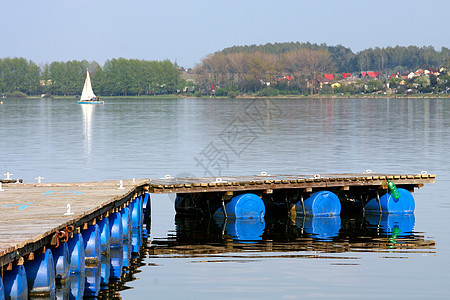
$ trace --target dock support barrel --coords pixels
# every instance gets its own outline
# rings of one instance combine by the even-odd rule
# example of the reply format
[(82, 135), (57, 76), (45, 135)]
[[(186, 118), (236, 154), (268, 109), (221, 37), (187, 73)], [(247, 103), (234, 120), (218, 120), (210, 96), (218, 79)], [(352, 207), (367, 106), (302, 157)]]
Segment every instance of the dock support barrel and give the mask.
[(70, 258), (70, 272), (73, 273), (83, 273), (85, 270), (85, 251), (83, 237), (81, 233), (78, 233), (73, 236), (68, 242)]
[(4, 273), (3, 281), (5, 288), (5, 299), (28, 299), (28, 287), (26, 271), (24, 265), (15, 265), (12, 269)]
[(98, 224), (96, 224), (88, 227), (86, 230), (82, 231), (85, 249), (85, 256), (86, 262), (91, 263), (97, 263), (100, 261), (101, 251), (101, 237), (100, 230)]
[(130, 238), (131, 232), (131, 209), (128, 207), (126, 207), (122, 209), (120, 213), (122, 221), (122, 240), (127, 240)]
[(28, 284), (28, 287), (30, 295), (41, 296), (54, 296), (55, 292), (55, 271), (53, 257), (51, 249), (47, 249), (44, 253), (40, 253), (39, 255), (35, 256), (34, 260), (28, 261), (25, 266)]
[(365, 206), (365, 211), (368, 213), (373, 213), (380, 214), (378, 213), (397, 214), (410, 214), (414, 212), (415, 207), (415, 203), (414, 198), (411, 193), (407, 190), (402, 188), (398, 188), (399, 197), (396, 199), (389, 191), (381, 196), (372, 198)]
[(109, 222), (109, 217), (105, 217), (98, 221), (98, 225), (100, 229), (101, 235), (101, 252), (104, 256), (105, 255), (110, 252), (110, 238), (111, 234)]
[(337, 195), (329, 191), (320, 191), (312, 194), (306, 199), (304, 201), (301, 197), (295, 206), (296, 213), (300, 215), (319, 216), (330, 216), (339, 215), (341, 210), (341, 204), (339, 199)]
[(2, 279), (0, 276), (0, 300), (5, 300), (5, 291), (3, 290), (5, 290)]
[(58, 281), (64, 281), (68, 279), (70, 275), (70, 259), (69, 248), (67, 243), (61, 243), (58, 247), (53, 249), (53, 256), (55, 267), (55, 276)]
[(218, 217), (241, 218), (245, 218), (254, 219), (258, 218), (262, 219), (265, 215), (265, 206), (263, 200), (255, 194), (247, 193), (233, 197), (227, 204), (215, 211), (214, 216)]
[(110, 216), (110, 227), (111, 233), (110, 242), (111, 248), (117, 247), (121, 247), (123, 242), (123, 230), (122, 219), (121, 214), (117, 212), (118, 213), (112, 213)]

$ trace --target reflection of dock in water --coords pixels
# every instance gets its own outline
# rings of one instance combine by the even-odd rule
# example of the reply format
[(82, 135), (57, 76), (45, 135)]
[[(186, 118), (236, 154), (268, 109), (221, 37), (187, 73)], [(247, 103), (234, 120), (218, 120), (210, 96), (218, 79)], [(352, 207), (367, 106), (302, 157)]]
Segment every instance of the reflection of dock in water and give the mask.
[[(435, 253), (435, 240), (426, 240), (423, 235), (413, 232), (414, 220), (409, 216), (396, 216), (404, 219), (391, 220), (383, 217), (376, 222), (370, 217), (349, 218), (337, 216), (327, 224), (322, 222), (322, 230), (318, 227), (314, 227), (315, 220), (306, 220), (306, 218), (296, 218), (295, 221), (289, 220), (266, 220), (261, 230), (260, 220), (253, 220), (255, 224), (250, 224), (253, 228), (243, 228), (249, 224), (236, 224), (234, 220), (227, 220), (226, 225), (223, 220), (205, 219), (199, 219), (180, 217), (176, 217), (176, 234), (168, 236), (165, 240), (153, 240), (147, 249), (149, 255), (171, 255), (198, 256), (234, 252), (250, 251), (259, 252), (272, 252), (276, 253), (295, 252), (302, 257), (310, 254), (300, 252), (342, 253), (351, 252), (378, 252), (391, 251), (412, 253), (416, 251), (422, 253)], [(240, 230), (247, 235), (243, 239), (235, 234)], [(245, 239), (252, 235), (253, 239)]]

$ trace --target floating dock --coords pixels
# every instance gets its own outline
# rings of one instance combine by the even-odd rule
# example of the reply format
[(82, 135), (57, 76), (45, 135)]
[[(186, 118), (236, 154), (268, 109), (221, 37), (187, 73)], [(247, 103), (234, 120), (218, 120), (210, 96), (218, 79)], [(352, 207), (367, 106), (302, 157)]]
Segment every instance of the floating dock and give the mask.
[[(360, 209), (364, 211), (383, 213), (413, 213), (415, 205), (411, 192), (427, 183), (434, 183), (436, 175), (423, 172), (419, 174), (374, 174), (370, 172), (363, 173), (339, 174), (281, 175), (269, 175), (264, 172), (256, 176), (211, 178), (213, 177), (191, 178), (173, 178), (169, 176), (151, 181), (148, 188), (151, 193), (177, 193), (175, 207), (178, 213), (183, 214), (220, 215), (224, 217), (241, 217), (245, 216), (251, 218), (268, 214), (288, 212), (291, 216), (302, 215), (339, 215), (342, 208), (347, 211)], [(397, 201), (400, 196), (402, 201)], [(256, 209), (258, 213), (252, 213)]]
[[(255, 176), (213, 178), (209, 177), (189, 178), (174, 178), (170, 176), (158, 179), (123, 180), (81, 183), (25, 184), (18, 180), (8, 179), (0, 182), (0, 265), (3, 284), (0, 284), (0, 300), (3, 294), (8, 298), (21, 298), (25, 295), (46, 296), (54, 292), (55, 278), (64, 281), (70, 274), (80, 272), (94, 272), (104, 255), (112, 254), (108, 261), (119, 269), (110, 278), (120, 278), (124, 260), (129, 254), (124, 249), (132, 248), (129, 253), (139, 252), (144, 220), (150, 213), (150, 194), (176, 193), (175, 209), (180, 213), (198, 212), (219, 218), (243, 218), (264, 220), (264, 215), (279, 211), (287, 212), (293, 217), (300, 215), (317, 220), (328, 222), (332, 225), (338, 218), (342, 206), (361, 208), (369, 213), (390, 214), (411, 214), (414, 210), (414, 200), (410, 193), (428, 183), (434, 183), (436, 175), (423, 172), (419, 174), (375, 174), (368, 172), (357, 174), (270, 175), (265, 173)], [(101, 284), (97, 282), (92, 287), (86, 288), (85, 296), (97, 296)], [(264, 230), (264, 223), (257, 223), (259, 229)], [(122, 262), (115, 264), (113, 260)]]
[(211, 177), (181, 178), (176, 178), (168, 175), (164, 178), (152, 180), (149, 185), (149, 192), (157, 194), (166, 193), (195, 193), (218, 192), (262, 191), (269, 194), (275, 190), (300, 189), (309, 192), (319, 189), (346, 190), (362, 188), (372, 188), (387, 189), (387, 184), (388, 180), (392, 181), (399, 187), (403, 187), (412, 191), (416, 188), (420, 188), (426, 183), (434, 183), (436, 175), (424, 173), (420, 174), (383, 174), (361, 173), (337, 174), (284, 175), (269, 175), (264, 173), (256, 176), (226, 177), (217, 178)]
[[(65, 278), (70, 275), (66, 272), (71, 260), (66, 256), (71, 255), (78, 261), (78, 270), (71, 267), (71, 272), (85, 271), (85, 258), (87, 262), (99, 263), (101, 253), (108, 251), (113, 238), (117, 239), (121, 246), (122, 241), (132, 237), (124, 236), (124, 232), (131, 232), (131, 207), (135, 206), (138, 218), (142, 219), (143, 197), (147, 192), (148, 180), (121, 180), (100, 182), (78, 183), (30, 184), (15, 183), (3, 184), (0, 194), (0, 265), (5, 289), (15, 287), (17, 290), (5, 290), (7, 297), (22, 297), (24, 292), (40, 296), (47, 296), (55, 286), (32, 286), (28, 278), (28, 287), (23, 291), (18, 291), (16, 287), (26, 285), (23, 281), (25, 268), (29, 277), (35, 267), (33, 264), (52, 264), (58, 260), (56, 253), (70, 249), (70, 253), (62, 253), (64, 269), (63, 274), (55, 274), (53, 269), (53, 276)], [(100, 249), (100, 244), (103, 240), (103, 233), (107, 233), (108, 250), (104, 250), (102, 244)], [(51, 281), (51, 278), (39, 279), (34, 278), (32, 282)], [(119, 237), (113, 237), (114, 231), (120, 230)], [(37, 273), (52, 273), (48, 270), (41, 270)], [(113, 227), (113, 217), (119, 220)], [(13, 278), (8, 278), (7, 274), (13, 272)], [(129, 229), (125, 229), (123, 223), (129, 224)], [(76, 241), (76, 246), (71, 245), (71, 241)], [(46, 257), (40, 262), (42, 254)], [(53, 257), (48, 254), (51, 249)]]

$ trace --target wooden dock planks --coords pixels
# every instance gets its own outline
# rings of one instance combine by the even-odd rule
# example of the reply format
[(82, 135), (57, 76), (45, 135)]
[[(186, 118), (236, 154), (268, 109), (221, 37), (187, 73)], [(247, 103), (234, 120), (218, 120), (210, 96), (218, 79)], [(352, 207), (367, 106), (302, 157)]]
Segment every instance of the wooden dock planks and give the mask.
[(187, 193), (218, 192), (254, 190), (297, 189), (303, 189), (308, 190), (324, 188), (348, 189), (351, 187), (380, 187), (386, 189), (388, 180), (393, 181), (396, 185), (414, 188), (420, 187), (427, 183), (434, 183), (436, 175), (432, 174), (394, 174), (353, 173), (349, 174), (297, 175), (263, 175), (239, 177), (224, 177), (218, 178), (208, 177), (186, 178), (167, 178), (155, 179), (150, 182), (149, 189), (150, 193)]
[[(30, 184), (15, 183), (2, 185), (4, 190), (0, 192), (0, 266), (7, 264), (46, 245), (50, 244), (56, 232), (63, 229), (69, 225), (79, 228), (108, 212), (120, 207), (139, 193), (143, 192), (149, 182), (148, 178), (139, 180), (122, 180), (123, 189), (119, 189), (120, 185), (120, 180), (113, 181), (80, 183)], [(74, 215), (67, 215), (67, 204), (70, 204), (70, 210)]]

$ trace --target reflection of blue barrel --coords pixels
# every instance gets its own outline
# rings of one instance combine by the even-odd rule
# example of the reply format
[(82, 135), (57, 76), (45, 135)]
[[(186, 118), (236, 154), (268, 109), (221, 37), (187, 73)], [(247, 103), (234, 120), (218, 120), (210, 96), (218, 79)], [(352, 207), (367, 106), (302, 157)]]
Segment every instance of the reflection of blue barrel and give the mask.
[(415, 222), (415, 218), (414, 214), (382, 214), (381, 216), (378, 214), (366, 214), (365, 217), (366, 221), (372, 226), (376, 228), (380, 227), (384, 233), (389, 234), (394, 234), (397, 236), (407, 236), (412, 234), (414, 228)]
[(261, 198), (255, 195), (256, 194), (247, 193), (232, 198), (225, 206), (225, 212), (222, 207), (215, 212), (214, 216), (219, 217), (225, 217), (225, 213), (227, 217), (232, 218), (247, 218), (251, 219), (264, 218), (265, 212), (265, 207), (264, 203)]
[(396, 200), (390, 193), (386, 193), (380, 197), (380, 202), (379, 204), (377, 198), (372, 198), (365, 206), (366, 212), (371, 213), (380, 213), (380, 204), (381, 206), (382, 213), (403, 214), (401, 213), (410, 214), (414, 212), (415, 206), (414, 198), (410, 192), (402, 188), (398, 188), (398, 192), (400, 193), (400, 197)]
[(226, 224), (225, 229), (228, 234), (232, 236), (233, 239), (241, 241), (251, 241), (262, 240), (262, 236), (264, 232), (265, 227), (265, 223), (264, 219), (246, 219), (240, 218), (242, 219), (232, 219), (226, 220)]
[(123, 228), (121, 214), (119, 213), (112, 213), (110, 216), (110, 231), (111, 229), (110, 244), (111, 248), (116, 247), (121, 247), (123, 240)]
[(110, 261), (111, 257), (110, 256), (110, 252), (108, 251), (107, 253), (101, 256), (100, 264), (101, 272), (101, 285), (105, 286), (109, 284), (110, 272)]
[(68, 241), (70, 260), (70, 271), (74, 273), (80, 272), (84, 272), (85, 268), (85, 251), (83, 238), (81, 233), (77, 233), (79, 234), (74, 234), (74, 236)]
[(104, 217), (103, 219), (98, 221), (99, 229), (100, 227), (101, 237), (101, 253), (104, 254), (108, 253), (110, 249), (110, 238), (111, 232), (110, 230), (109, 219), (108, 217)]
[(85, 275), (86, 276), (85, 287), (84, 296), (87, 297), (97, 297), (100, 290), (101, 276), (101, 274), (100, 263), (99, 263), (93, 267), (90, 267), (86, 268)]
[(69, 278), (70, 272), (70, 261), (69, 248), (67, 243), (62, 243), (58, 247), (53, 249), (53, 257), (55, 265), (55, 275), (57, 280), (61, 280), (63, 281)]
[(297, 226), (301, 229), (303, 228), (305, 232), (312, 235), (312, 238), (324, 240), (330, 240), (334, 237), (338, 236), (341, 225), (341, 220), (340, 216), (304, 216), (306, 217), (296, 219)]
[(98, 224), (94, 224), (96, 225), (89, 226), (86, 230), (82, 231), (83, 238), (85, 247), (85, 258), (90, 260), (91, 261), (98, 262), (100, 261), (101, 251), (101, 237), (100, 230)]
[(302, 215), (304, 214), (314, 216), (328, 216), (339, 215), (341, 210), (341, 205), (338, 197), (334, 193), (327, 191), (320, 191), (314, 193), (309, 197), (303, 201), (304, 205), (304, 209), (301, 201), (297, 202), (295, 206), (296, 213)]
[(70, 298), (68, 299), (83, 299), (85, 286), (85, 271), (78, 273), (72, 273), (70, 276)]
[(123, 242), (122, 250), (122, 267), (123, 269), (127, 269), (130, 267), (131, 255), (131, 239)]
[(28, 287), (30, 294), (43, 295), (54, 295), (55, 291), (55, 271), (53, 257), (51, 250), (47, 249), (44, 253), (40, 253), (39, 255), (35, 256), (34, 260), (28, 261), (25, 267), (27, 276)]
[(28, 288), (27, 277), (24, 265), (14, 265), (12, 269), (4, 273), (3, 281), (5, 289), (5, 295), (7, 299), (27, 299), (28, 295)]
[(119, 247), (111, 248), (110, 255), (111, 253), (111, 263), (110, 268), (111, 266), (110, 273), (110, 279), (113, 280), (119, 281), (120, 280), (122, 275), (123, 261), (123, 246)]
[(134, 253), (139, 253), (140, 249), (140, 247), (142, 244), (142, 230), (139, 229), (139, 228), (135, 228), (132, 230), (131, 247), (132, 245), (131, 252)]

